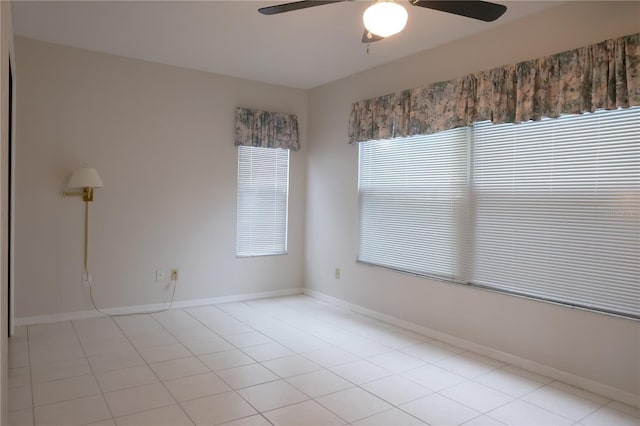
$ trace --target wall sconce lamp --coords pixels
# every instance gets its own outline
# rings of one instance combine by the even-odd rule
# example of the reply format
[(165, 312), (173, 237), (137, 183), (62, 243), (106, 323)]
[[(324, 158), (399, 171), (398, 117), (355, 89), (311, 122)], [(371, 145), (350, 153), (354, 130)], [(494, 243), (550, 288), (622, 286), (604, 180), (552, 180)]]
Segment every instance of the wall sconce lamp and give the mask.
[(103, 188), (104, 186), (102, 181), (96, 169), (87, 167), (87, 166), (77, 169), (73, 172), (68, 184), (68, 188), (73, 189), (82, 189), (82, 191), (68, 192), (64, 192), (64, 196), (82, 196), (85, 203), (84, 252), (84, 268), (87, 281), (88, 279), (88, 212), (89, 202), (93, 201), (94, 193), (94, 188)]
[(83, 188), (83, 191), (79, 192), (64, 192), (64, 196), (82, 196), (85, 202), (93, 201), (93, 188), (103, 188), (104, 186), (102, 181), (96, 169), (87, 167), (83, 167), (78, 169), (73, 172), (68, 184), (68, 188), (73, 189)]

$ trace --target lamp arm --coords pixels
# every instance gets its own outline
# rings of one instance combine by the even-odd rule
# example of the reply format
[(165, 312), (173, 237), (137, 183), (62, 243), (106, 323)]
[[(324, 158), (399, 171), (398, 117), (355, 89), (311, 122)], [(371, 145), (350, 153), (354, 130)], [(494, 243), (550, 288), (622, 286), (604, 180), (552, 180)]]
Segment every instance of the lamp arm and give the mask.
[(86, 187), (81, 191), (67, 192), (63, 192), (64, 197), (65, 196), (82, 196), (84, 201), (93, 201), (94, 188), (90, 187)]

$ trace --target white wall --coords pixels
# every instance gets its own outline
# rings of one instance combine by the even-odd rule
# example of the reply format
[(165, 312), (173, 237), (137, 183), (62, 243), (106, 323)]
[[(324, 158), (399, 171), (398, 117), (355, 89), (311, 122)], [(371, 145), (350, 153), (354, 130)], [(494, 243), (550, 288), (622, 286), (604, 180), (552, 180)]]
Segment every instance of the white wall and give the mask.
[[(615, 37), (640, 31), (640, 3), (573, 2), (499, 28), (313, 89), (309, 101), (309, 160), (307, 174), (307, 222), (305, 286), (364, 307), (577, 375), (632, 394), (640, 394), (640, 326), (638, 322), (416, 277), (356, 263), (358, 250), (357, 147), (347, 144), (348, 119), (352, 102), (402, 89), (416, 87), (509, 63), (555, 53)], [(334, 267), (342, 267), (341, 280), (334, 279)]]
[[(20, 317), (89, 310), (87, 291), (81, 287), (83, 252), (83, 205), (81, 199), (61, 196), (71, 171), (86, 161), (100, 172), (106, 188), (96, 190), (95, 200), (90, 206), (90, 268), (93, 274), (95, 296), (100, 308), (159, 303), (168, 299), (171, 292), (155, 282), (155, 268), (179, 267), (180, 273), (176, 301), (301, 287), (303, 283), (307, 92), (254, 82), (17, 38), (16, 55), (19, 71), (17, 171), (16, 272), (16, 315)], [(237, 149), (233, 145), (236, 107), (251, 107), (298, 114), (303, 149), (292, 153), (290, 167), (289, 256), (235, 259)]]

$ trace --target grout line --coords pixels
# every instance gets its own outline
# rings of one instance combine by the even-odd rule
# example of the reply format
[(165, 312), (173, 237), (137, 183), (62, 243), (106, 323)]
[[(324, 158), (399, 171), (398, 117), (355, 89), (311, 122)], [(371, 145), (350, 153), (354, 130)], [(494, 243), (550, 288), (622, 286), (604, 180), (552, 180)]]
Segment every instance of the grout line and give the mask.
[[(112, 420), (115, 424), (115, 417), (114, 417), (110, 407), (106, 400), (105, 395), (99, 382), (97, 379), (97, 376), (91, 364), (87, 355), (84, 347), (81, 341), (77, 330), (73, 321), (70, 321), (72, 327), (77, 338), (86, 360), (88, 364), (94, 380), (97, 386), (100, 391), (100, 395), (101, 395), (104, 403), (107, 408)], [(103, 419), (106, 420), (108, 419)]]
[[(527, 394), (523, 395), (517, 399), (523, 402), (534, 406), (542, 410), (553, 414), (567, 419), (574, 423), (579, 423), (586, 417), (594, 413), (594, 412), (607, 405), (607, 403), (601, 405), (597, 408), (586, 415), (577, 420), (570, 418), (563, 414), (558, 413), (547, 408), (539, 405), (531, 401), (526, 400), (521, 398), (536, 391), (532, 391)], [(550, 384), (547, 384), (542, 387), (550, 386)], [(573, 394), (571, 395), (578, 396)], [(594, 402), (596, 401), (591, 401)]]
[[(374, 340), (370, 340), (373, 336), (359, 334), (352, 329), (340, 327), (338, 321), (327, 321), (327, 315), (316, 315), (317, 311), (312, 309), (306, 310), (306, 305), (301, 307), (299, 303), (293, 308), (289, 306), (294, 304), (289, 301), (290, 297), (282, 297), (271, 299), (276, 303), (256, 307), (256, 301), (244, 302), (236, 302), (236, 304), (241, 304), (254, 312), (260, 316), (264, 315), (267, 317), (273, 318), (285, 327), (289, 327), (294, 330), (299, 331), (306, 337), (309, 336), (319, 340), (328, 344), (330, 348), (348, 353), (355, 356), (357, 361), (364, 360), (371, 363), (370, 359), (379, 355), (396, 352), (419, 359), (425, 364), (409, 370), (397, 373), (389, 371), (392, 375), (374, 379), (358, 385), (334, 372), (331, 369), (346, 363), (341, 363), (328, 367), (317, 363), (311, 359), (309, 360), (321, 368), (310, 372), (305, 372), (284, 378), (276, 374), (277, 379), (251, 385), (236, 389), (232, 389), (226, 392), (233, 392), (245, 401), (255, 409), (257, 413), (268, 421), (268, 419), (238, 392), (240, 390), (277, 381), (283, 381), (299, 391), (303, 395), (309, 398), (306, 401), (313, 401), (329, 411), (333, 412), (318, 401), (318, 399), (351, 389), (357, 388), (368, 393), (385, 402), (391, 406), (413, 417), (410, 413), (405, 412), (399, 405), (394, 404), (375, 394), (362, 387), (368, 383), (390, 377), (401, 377), (414, 383), (424, 388), (431, 393), (427, 394), (426, 396), (435, 394), (453, 401), (466, 407), (466, 405), (447, 396), (440, 393), (454, 386), (464, 383), (478, 383), (482, 385), (487, 386), (510, 397), (510, 401), (497, 407), (491, 409), (485, 413), (481, 413), (478, 417), (485, 415), (503, 406), (519, 400), (538, 407), (537, 405), (521, 398), (551, 384), (553, 381), (549, 383), (540, 383), (540, 386), (518, 397), (514, 396), (492, 386), (482, 384), (476, 381), (477, 378), (504, 368), (512, 364), (501, 363), (501, 365), (472, 378), (467, 377), (434, 363), (415, 356), (404, 351), (410, 347), (429, 342), (427, 341), (417, 341), (409, 345), (394, 347), (378, 343)], [(291, 320), (291, 313), (298, 317), (301, 315), (300, 310), (304, 310), (304, 316), (308, 316), (312, 317), (311, 321), (327, 328), (326, 322), (330, 323), (330, 327), (336, 329), (341, 333), (346, 331), (349, 334), (354, 336), (358, 339), (380, 345), (391, 350), (378, 354), (377, 352), (372, 355), (366, 356), (362, 356), (351, 352), (345, 349), (333, 342), (325, 340), (324, 338), (304, 329), (304, 325), (294, 326), (286, 322)], [(273, 360), (295, 355), (307, 359), (305, 354), (314, 352), (314, 350), (303, 352), (291, 351), (294, 353), (262, 361), (256, 359), (242, 350), (260, 345), (254, 345), (240, 348), (229, 341), (205, 323), (206, 319), (199, 318), (190, 312), (182, 309), (176, 309), (203, 326), (228, 343), (235, 349), (231, 349), (204, 354), (196, 355), (188, 348), (183, 344), (182, 340), (175, 336), (168, 326), (166, 326), (152, 314), (141, 314), (149, 317), (157, 323), (170, 335), (182, 346), (196, 359), (201, 363), (212, 373), (221, 380), (226, 383), (224, 379), (217, 374), (217, 372), (237, 368), (243, 366), (231, 367), (215, 371), (201, 361), (199, 357), (213, 354), (227, 352), (231, 350), (237, 350), (244, 354), (255, 361), (254, 363), (270, 371), (272, 371), (263, 364)], [(338, 376), (352, 385), (352, 387), (328, 393), (314, 398), (307, 394), (290, 383), (288, 379), (308, 374), (316, 373), (321, 371), (325, 371)], [(460, 376), (464, 378), (464, 382), (454, 384), (438, 391), (434, 391), (412, 380), (402, 376), (405, 372), (425, 367), (431, 365)], [(221, 319), (228, 317), (241, 324), (249, 328), (249, 332), (255, 332), (264, 336), (274, 343), (291, 350), (281, 343), (281, 339), (274, 339), (255, 328), (249, 323), (247, 318), (243, 316), (242, 312), (247, 312), (243, 309), (236, 311), (228, 312), (214, 305), (206, 306), (216, 311), (220, 314), (225, 315)], [(130, 344), (133, 346), (133, 350), (141, 357), (145, 365), (150, 368), (159, 383), (163, 385), (165, 389), (186, 415), (193, 421), (187, 412), (182, 407), (182, 403), (176, 400), (163, 382), (151, 367), (151, 365), (186, 358), (179, 358), (151, 363), (147, 362), (141, 355), (140, 350), (132, 342), (127, 334), (123, 330), (119, 323), (111, 319)], [(31, 373), (31, 364), (29, 342), (29, 330), (27, 326), (27, 338), (29, 354), (29, 367), (32, 398), (32, 413), (35, 421), (35, 406), (33, 398), (33, 377)], [(475, 355), (475, 353), (470, 351), (462, 351), (464, 352), (454, 354), (443, 359), (467, 355)], [(607, 398), (607, 402), (581, 418), (583, 419), (594, 412), (613, 402)], [(294, 403), (286, 405), (265, 411), (268, 412), (284, 408), (301, 403), (305, 401), (299, 401)], [(547, 409), (543, 407), (538, 408), (558, 416), (566, 418), (574, 422), (574, 420), (560, 414)], [(322, 308), (333, 307), (331, 304), (313, 299), (314, 302), (321, 303)], [(351, 315), (355, 318), (368, 318), (360, 314), (346, 310)], [(379, 320), (374, 320), (366, 323), (374, 325), (384, 325), (385, 323)], [(166, 405), (161, 407), (157, 407), (127, 414), (128, 415), (149, 411), (168, 406)], [(207, 373), (197, 373), (169, 380), (174, 380)], [(207, 395), (192, 399), (182, 402), (187, 402), (212, 396), (212, 395)], [(75, 325), (72, 321), (71, 324), (79, 341), (79, 336)], [(90, 368), (97, 383), (97, 375), (89, 362)], [(402, 333), (401, 330), (388, 330), (392, 334)], [(106, 398), (98, 381), (98, 386), (106, 403)], [(425, 397), (423, 396), (410, 401), (404, 402), (400, 405), (404, 405), (416, 400)], [(80, 340), (82, 350), (88, 363), (88, 358)], [(275, 307), (276, 312), (282, 312), (279, 316), (273, 313)], [(134, 387), (145, 386), (149, 385), (137, 385), (125, 389), (130, 389)], [(113, 419), (115, 419), (108, 404), (107, 405)], [(330, 310), (329, 313), (335, 314), (336, 310)], [(363, 418), (367, 418), (381, 413), (377, 413)], [(231, 335), (242, 333), (242, 332), (226, 334)], [(342, 419), (342, 417), (334, 413), (337, 417)], [(250, 417), (256, 414), (253, 414), (242, 418)], [(162, 347), (168, 345), (154, 346), (155, 347)], [(480, 411), (469, 407), (471, 409), (478, 412)], [(485, 358), (493, 360), (490, 356)], [(299, 299), (302, 296), (294, 296)], [(218, 395), (224, 392), (220, 392), (214, 395)], [(341, 309), (340, 312), (346, 312)], [(377, 366), (384, 369), (383, 366)], [(192, 340), (200, 340), (198, 339), (189, 339)], [(325, 349), (321, 347), (319, 350)], [(383, 412), (389, 411), (385, 409)], [(275, 326), (280, 328), (280, 325)], [(308, 325), (310, 323), (304, 322)]]
[(34, 390), (33, 376), (32, 372), (30, 340), (29, 335), (29, 328), (27, 325), (26, 330), (26, 334), (27, 344), (29, 376), (31, 377), (29, 379), (31, 391), (31, 398), (32, 420), (32, 425), (35, 425), (36, 421), (35, 411)]
[[(272, 424), (269, 420), (262, 416), (261, 411), (252, 405), (250, 401), (246, 400), (243, 396), (226, 381), (225, 381), (223, 377), (221, 377), (212, 369), (196, 356), (194, 355), (198, 360), (202, 363), (217, 377), (230, 388), (232, 392), (233, 392), (243, 400), (247, 402), (256, 412), (256, 413), (264, 418), (268, 423)], [(184, 311), (186, 315), (188, 315), (196, 321), (200, 323), (205, 327), (221, 338), (228, 343), (233, 347), (237, 349), (234, 350), (239, 350), (239, 351), (247, 356), (251, 357), (231, 342), (226, 339), (222, 336), (220, 336), (217, 332), (213, 330), (197, 318), (193, 316), (190, 312)], [(259, 365), (261, 365), (262, 364), (258, 363), (254, 358), (255, 363)], [(230, 315), (226, 313), (220, 310), (222, 312), (226, 315)], [(250, 327), (251, 329), (255, 330), (247, 324), (244, 324)], [(171, 333), (167, 328), (167, 330), (171, 335)], [(189, 348), (185, 348), (190, 352)], [(229, 421), (231, 421), (238, 420), (236, 419), (232, 420)], [(185, 411), (183, 407), (183, 411), (187, 412)], [(221, 370), (216, 370), (219, 371), (223, 371)], [(185, 401), (183, 402), (187, 402), (189, 401)], [(247, 416), (245, 417), (249, 417), (251, 416)], [(264, 336), (267, 337), (268, 339), (268, 336)], [(263, 368), (265, 368), (264, 365)], [(223, 352), (225, 351), (220, 351)], [(250, 365), (252, 364), (247, 364)], [(234, 368), (236, 367), (231, 367)], [(254, 415), (256, 414), (251, 414)]]
[[(124, 331), (118, 322), (113, 318), (111, 319), (129, 342), (133, 347), (145, 364), (156, 378), (159, 384), (163, 387), (170, 397), (180, 408), (194, 425), (197, 424), (186, 411), (182, 406), (178, 400), (176, 399), (157, 374), (150, 366), (142, 356), (137, 347), (133, 343), (129, 337)], [(128, 413), (120, 417), (127, 416), (142, 412), (165, 407), (169, 406), (174, 404), (169, 404), (158, 407), (155, 407), (148, 410), (136, 411), (137, 412)], [(147, 316), (158, 324), (168, 332), (168, 330), (155, 318), (150, 314), (137, 314), (140, 316)], [(168, 333), (175, 338), (170, 332)], [(115, 416), (114, 419), (115, 422)]]
[[(307, 397), (308, 399), (304, 401), (300, 401), (290, 404), (289, 404), (269, 410), (265, 411), (266, 412), (288, 407), (294, 405), (307, 401), (314, 401), (321, 406), (331, 412), (332, 411), (325, 407), (317, 401), (312, 397), (306, 394), (291, 384), (284, 378), (279, 376), (274, 372), (273, 372), (278, 378), (278, 380), (275, 380), (258, 384), (254, 384), (241, 388), (236, 389), (238, 390), (245, 389), (251, 387), (260, 385), (268, 383), (272, 383), (277, 381), (281, 381), (291, 386)], [(264, 334), (250, 325), (241, 320), (236, 317), (233, 317), (237, 320), (259, 333), (264, 335)], [(252, 405), (250, 401), (246, 400), (242, 395), (236, 392), (239, 396), (254, 408), (258, 413), (262, 414), (262, 412)], [(270, 371), (272, 371), (261, 363), (266, 362), (273, 360), (273, 359), (262, 361), (258, 361), (254, 359), (257, 364)], [(320, 371), (323, 369), (335, 374), (329, 370), (325, 367), (313, 362), (321, 368), (319, 370), (315, 370), (312, 372)], [(232, 316), (231, 314), (227, 313), (219, 308), (214, 307), (227, 315)], [(277, 341), (276, 341), (265, 335), (265, 336), (270, 339), (275, 343), (279, 343), (282, 347), (283, 345)], [(347, 423), (345, 419), (332, 412), (335, 415), (339, 418), (343, 420)], [(303, 356), (304, 359), (308, 359), (300, 354), (293, 351), (295, 355)], [(273, 358), (278, 359), (283, 358), (287, 356), (292, 356), (290, 355), (286, 355), (279, 358)], [(204, 323), (197, 318), (194, 318), (197, 320), (206, 326)], [(236, 348), (243, 353), (245, 352), (240, 348)], [(217, 371), (228, 370), (232, 368), (227, 369), (223, 369)], [(336, 394), (341, 391), (331, 392)], [(327, 342), (329, 344), (333, 346), (333, 343)], [(306, 374), (311, 372), (301, 373), (302, 374)], [(191, 313), (187, 312), (188, 314), (193, 316)], [(252, 357), (248, 354), (245, 354), (250, 357)], [(234, 346), (233, 343), (229, 342)], [(239, 368), (237, 367), (231, 367), (234, 368)], [(295, 377), (294, 375), (290, 377)], [(221, 379), (224, 381), (224, 378)], [(312, 362), (312, 360), (308, 360)], [(349, 380), (344, 379), (347, 381)], [(328, 395), (332, 393), (327, 394)], [(257, 308), (252, 308), (255, 309)]]
[[(218, 395), (222, 393), (232, 392), (245, 401), (255, 410), (258, 415), (261, 415), (261, 411), (255, 407), (239, 393), (236, 391), (238, 390), (257, 385), (259, 384), (256, 384), (242, 388), (234, 388), (226, 381), (221, 377), (212, 369), (207, 366), (198, 356), (193, 353), (190, 349), (180, 342), (181, 345), (185, 347), (186, 350), (192, 354), (194, 358), (204, 365), (207, 369), (230, 388), (230, 390), (222, 392), (217, 393), (212, 395), (207, 395), (199, 397), (184, 401), (181, 402), (185, 403), (199, 399), (206, 398), (214, 395)], [(229, 349), (232, 350), (238, 350), (243, 353), (245, 352), (231, 342), (224, 338), (224, 336), (220, 335), (214, 330), (209, 327), (203, 322), (188, 312), (180, 310), (190, 317), (201, 324), (206, 328), (222, 339), (236, 349)], [(149, 315), (157, 322), (174, 338), (179, 341), (179, 339), (161, 322), (151, 314)], [(178, 403), (180, 407), (195, 425), (195, 421), (190, 417), (188, 412), (183, 408), (181, 403), (179, 401)], [(243, 322), (236, 319), (238, 321), (254, 330), (254, 328)], [(184, 377), (189, 377), (207, 373), (200, 373), (194, 375), (186, 376)], [(230, 367), (232, 368), (217, 370), (218, 371), (228, 370), (236, 367)], [(261, 383), (262, 384), (274, 382), (276, 380), (272, 381)], [(252, 364), (262, 365), (256, 361)], [(230, 315), (223, 311), (219, 310), (226, 315)], [(225, 352), (224, 350), (219, 352), (213, 352), (216, 353)], [(273, 341), (268, 336), (264, 336), (266, 337)], [(270, 424), (272, 423), (265, 418)], [(267, 367), (261, 366), (265, 369)], [(255, 413), (250, 416), (256, 415)], [(239, 332), (234, 334), (240, 334)], [(251, 363), (246, 365), (252, 365)], [(259, 334), (260, 332), (256, 330)], [(250, 357), (247, 353), (246, 355)], [(176, 380), (181, 378), (176, 378)], [(233, 419), (233, 421), (238, 419)]]

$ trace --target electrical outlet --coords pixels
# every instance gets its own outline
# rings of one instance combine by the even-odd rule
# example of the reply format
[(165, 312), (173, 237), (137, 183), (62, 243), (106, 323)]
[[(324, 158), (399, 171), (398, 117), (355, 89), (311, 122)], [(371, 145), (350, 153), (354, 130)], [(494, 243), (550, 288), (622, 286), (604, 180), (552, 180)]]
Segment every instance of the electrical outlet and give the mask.
[(178, 269), (176, 268), (171, 270), (171, 280), (175, 282), (176, 281), (178, 280)]
[(157, 269), (156, 272), (156, 282), (161, 282), (161, 283), (166, 281), (166, 271), (165, 271), (161, 269)]
[(342, 270), (338, 267), (336, 267), (335, 270), (335, 279), (338, 280), (340, 279), (341, 271)]

